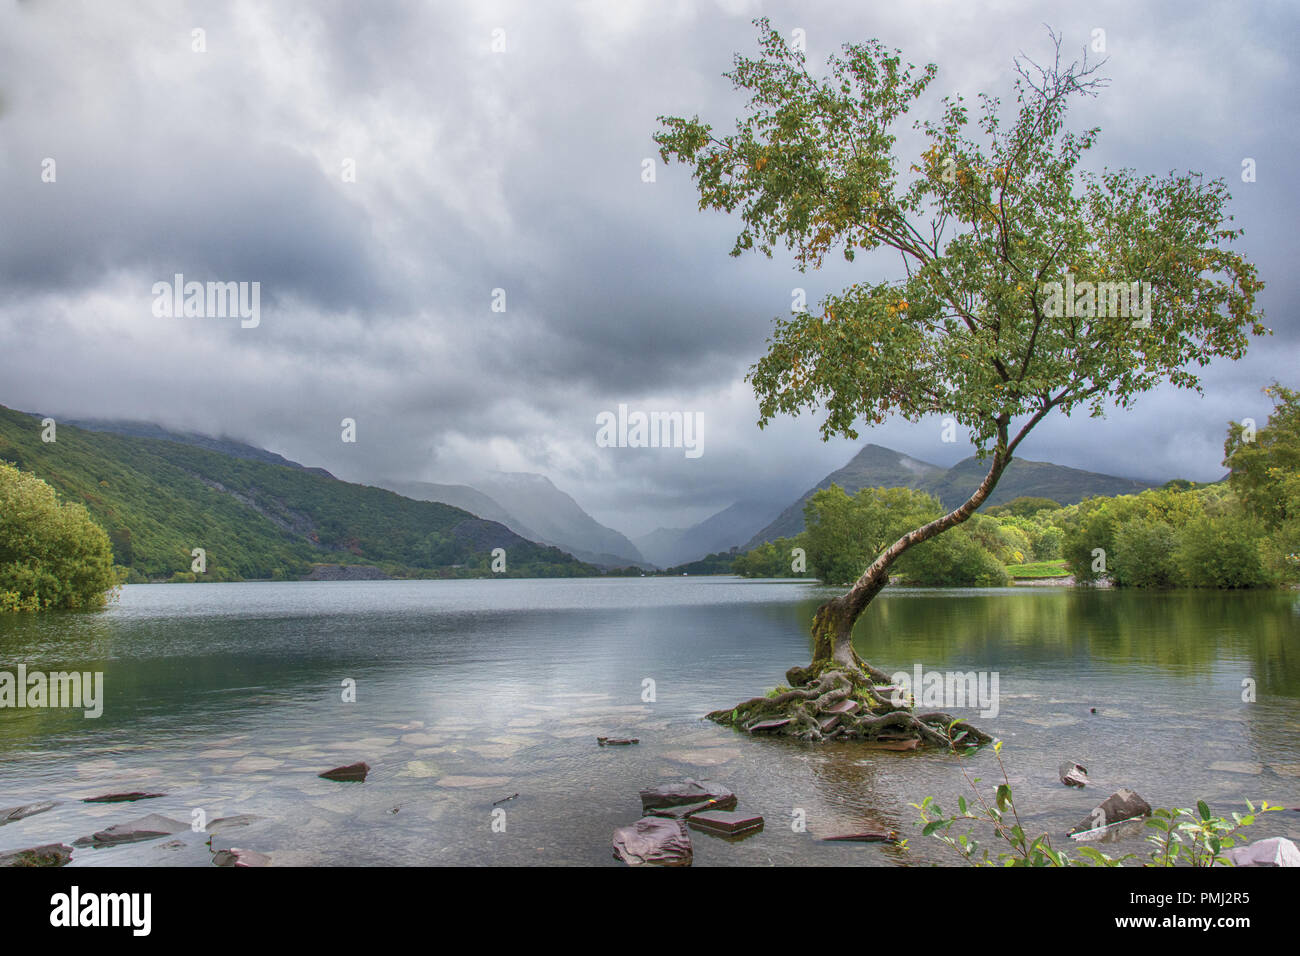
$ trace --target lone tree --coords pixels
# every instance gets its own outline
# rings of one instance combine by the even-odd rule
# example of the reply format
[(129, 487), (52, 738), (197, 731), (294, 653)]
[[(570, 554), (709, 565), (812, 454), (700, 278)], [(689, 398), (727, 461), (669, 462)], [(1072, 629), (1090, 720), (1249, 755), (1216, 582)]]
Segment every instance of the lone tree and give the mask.
[[(895, 414), (913, 422), (931, 414), (950, 417), (967, 428), (988, 473), (961, 506), (905, 534), (878, 554), (848, 591), (822, 605), (812, 620), (813, 666), (789, 671), (790, 691), (710, 716), (748, 730), (767, 718), (792, 719), (773, 730), (810, 739), (899, 737), (951, 744), (952, 719), (943, 714), (915, 714), (871, 687), (889, 677), (859, 658), (852, 645), (853, 626), (888, 581), (890, 567), (905, 551), (965, 521), (987, 500), (1025, 437), (1050, 413), (1085, 409), (1096, 418), (1111, 404), (1124, 409), (1161, 382), (1200, 391), (1194, 367), (1244, 355), (1250, 335), (1266, 334), (1254, 298), (1263, 286), (1253, 265), (1228, 247), (1241, 233), (1224, 210), (1230, 196), (1223, 181), (1192, 173), (1141, 176), (1129, 169), (1090, 171), (1079, 168), (1099, 129), (1071, 132), (1064, 121), (1073, 97), (1095, 96), (1106, 83), (1087, 60), (1063, 63), (1060, 38), (1049, 30), (1055, 53), (1049, 66), (1016, 57), (1015, 105), (1004, 118), (1001, 99), (982, 93), (975, 128), (961, 97), (946, 97), (912, 127), (919, 154), (909, 158), (895, 151), (897, 128), (937, 74), (933, 63), (919, 69), (876, 40), (844, 45), (821, 78), (809, 74), (804, 53), (789, 46), (766, 19), (758, 19), (760, 55), (736, 57), (727, 78), (750, 98), (732, 133), (719, 133), (699, 118), (662, 117), (655, 138), (665, 163), (675, 159), (691, 167), (702, 209), (740, 211), (742, 227), (731, 254), (787, 246), (800, 269), (817, 268), (835, 251), (851, 262), (859, 251), (894, 250), (903, 260), (897, 279), (869, 278), (823, 300), (817, 309), (778, 319), (768, 350), (747, 374), (760, 402), (760, 428), (778, 414), (822, 409), (821, 436), (857, 438), (858, 421), (876, 424)], [(988, 738), (960, 722), (956, 737)], [(828, 708), (856, 711), (828, 722)]]

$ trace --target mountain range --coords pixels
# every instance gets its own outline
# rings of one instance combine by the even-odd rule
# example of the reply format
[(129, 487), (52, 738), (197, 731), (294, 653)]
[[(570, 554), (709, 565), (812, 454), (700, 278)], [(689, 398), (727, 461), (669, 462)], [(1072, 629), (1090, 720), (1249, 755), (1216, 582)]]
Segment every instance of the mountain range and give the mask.
[(0, 460), (11, 462), (53, 485), (66, 501), (81, 503), (109, 534), (116, 563), (128, 569), (133, 582), (189, 576), (202, 548), (206, 580), (281, 579), (335, 573), (341, 567), (365, 576), (463, 576), (488, 574), (493, 549), (505, 549), (505, 576), (567, 576), (597, 574), (598, 570), (557, 548), (526, 539), (503, 524), (446, 504), (414, 500), (384, 489), (341, 481), (322, 469), (309, 468), (241, 442), (122, 422), (59, 423), (47, 441), (40, 417), (0, 406)]
[(757, 528), (763, 527), (780, 512), (783, 502), (772, 500), (742, 500), (688, 528), (660, 528), (633, 540), (648, 560), (661, 567), (674, 567), (708, 555), (731, 550), (749, 538)]
[[(296, 570), (332, 560), (351, 565), (364, 559), (417, 573), (462, 566), (469, 555), (506, 546), (548, 574), (571, 564), (574, 573), (596, 573), (597, 569), (677, 567), (712, 554), (745, 550), (804, 530), (803, 505), (816, 490), (835, 484), (852, 494), (865, 487), (912, 487), (935, 495), (948, 508), (961, 503), (984, 477), (985, 463), (971, 456), (948, 469), (875, 444), (864, 445), (845, 466), (825, 476), (796, 500), (742, 499), (688, 528), (661, 528), (632, 540), (599, 522), (543, 475), (492, 471), (452, 485), (393, 478), (374, 487), (340, 481), (323, 468), (308, 467), (251, 444), (133, 421), (71, 420), (58, 425), (59, 446), (40, 442), (38, 419), (0, 406), (0, 460), (15, 461), (54, 484), (66, 497), (83, 502), (113, 535), (120, 562), (152, 577), (174, 568), (187, 551), (179, 546), (204, 534), (203, 507), (216, 508), (218, 526), (241, 510), (247, 526), (231, 536), (250, 545), (230, 573), (252, 578), (280, 563)], [(1089, 496), (1135, 493), (1154, 484), (1041, 462), (1015, 459), (988, 501), (992, 505), (1023, 496), (1047, 497), (1068, 505)], [(323, 513), (319, 498), (334, 503), (348, 498), (353, 517)], [(127, 501), (106, 474), (131, 475), (121, 483), (138, 496)], [(416, 529), (392, 526), (417, 514)]]
[[(947, 509), (957, 507), (975, 490), (987, 472), (987, 464), (972, 455), (947, 469), (875, 444), (867, 444), (843, 467), (828, 475), (782, 511), (777, 517), (747, 540), (741, 550), (748, 550), (773, 539), (793, 536), (804, 530), (804, 505), (816, 491), (836, 484), (851, 495), (865, 487), (908, 487), (934, 494)], [(1108, 496), (1135, 493), (1156, 486), (1151, 483), (1017, 458), (1008, 466), (986, 504), (993, 505), (1024, 496), (1051, 498), (1063, 505), (1076, 503), (1086, 497), (1100, 495)]]
[(494, 472), (472, 478), (474, 484), (441, 484), (413, 481), (385, 481), (385, 487), (412, 498), (449, 504), (501, 523), (526, 538), (563, 549), (582, 561), (604, 568), (640, 567), (654, 568), (635, 544), (621, 533), (603, 525), (582, 509), (572, 497), (558, 488), (545, 476), (531, 473)]

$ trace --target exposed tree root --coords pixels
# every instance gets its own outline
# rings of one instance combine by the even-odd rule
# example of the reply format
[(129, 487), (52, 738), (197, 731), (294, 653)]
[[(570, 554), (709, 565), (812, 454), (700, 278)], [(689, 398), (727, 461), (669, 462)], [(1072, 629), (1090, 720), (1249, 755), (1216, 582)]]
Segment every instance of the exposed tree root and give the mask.
[(793, 667), (786, 675), (791, 686), (768, 696), (753, 698), (730, 709), (711, 712), (707, 719), (750, 733), (793, 737), (806, 741), (849, 740), (871, 742), (899, 749), (929, 745), (947, 749), (988, 744), (994, 739), (971, 725), (942, 712), (917, 713), (908, 705), (894, 703), (887, 675), (867, 665), (854, 669), (829, 660), (817, 662), (807, 668)]

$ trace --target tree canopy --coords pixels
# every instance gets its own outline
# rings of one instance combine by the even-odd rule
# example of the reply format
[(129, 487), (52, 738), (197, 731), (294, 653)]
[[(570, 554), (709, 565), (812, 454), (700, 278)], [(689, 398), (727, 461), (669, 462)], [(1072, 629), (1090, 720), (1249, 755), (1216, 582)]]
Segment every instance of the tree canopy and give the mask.
[[(877, 40), (846, 44), (821, 78), (765, 19), (760, 19), (758, 57), (737, 56), (727, 78), (749, 96), (747, 113), (725, 134), (698, 118), (663, 117), (656, 139), (664, 159), (689, 164), (704, 208), (739, 212), (742, 226), (731, 254), (787, 246), (801, 269), (818, 266), (836, 249), (851, 261), (861, 250), (890, 249), (901, 255), (901, 278), (871, 278), (825, 298), (818, 309), (778, 320), (768, 353), (750, 370), (765, 426), (776, 414), (823, 408), (822, 437), (857, 437), (857, 423), (942, 414), (963, 424), (980, 450), (1000, 444), (1010, 453), (1031, 426), (1053, 409), (1103, 412), (1110, 401), (1123, 406), (1164, 379), (1186, 388), (1200, 387), (1192, 366), (1243, 355), (1250, 335), (1266, 332), (1253, 303), (1262, 285), (1253, 266), (1228, 247), (1240, 235), (1224, 208), (1230, 196), (1223, 181), (1192, 173), (1141, 175), (1126, 169), (1095, 172), (1080, 167), (1099, 130), (1069, 131), (1065, 117), (1071, 98), (1094, 95), (1104, 83), (1086, 61), (1062, 64), (1058, 39), (1050, 67), (1018, 59), (1013, 116), (1004, 119), (1000, 98), (981, 94), (977, 120), (960, 96), (942, 98), (938, 117), (913, 123), (925, 147), (909, 158), (896, 151), (899, 126), (938, 74), (933, 64), (918, 68)], [(1138, 283), (1154, 290), (1155, 316), (1102, 315), (1096, 285)], [(1051, 309), (1052, 287), (1068, 274), (1080, 282), (1075, 308)], [(1026, 421), (1014, 438), (1007, 431), (1017, 417)]]

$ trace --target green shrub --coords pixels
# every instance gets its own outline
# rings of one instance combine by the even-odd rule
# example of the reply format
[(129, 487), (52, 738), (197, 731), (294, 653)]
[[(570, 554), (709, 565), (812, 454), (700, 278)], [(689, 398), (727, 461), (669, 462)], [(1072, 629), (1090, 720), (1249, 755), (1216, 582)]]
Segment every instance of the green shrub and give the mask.
[(1114, 531), (1113, 550), (1109, 562), (1110, 577), (1117, 586), (1126, 587), (1157, 588), (1174, 587), (1178, 582), (1178, 573), (1174, 558), (1177, 536), (1174, 528), (1167, 522), (1142, 518), (1133, 518), (1119, 524)]
[(102, 607), (119, 580), (114, 571), (112, 547), (106, 532), (92, 521), (83, 505), (60, 502), (54, 489), (38, 478), (0, 461), (0, 610), (76, 609)]
[(1001, 586), (1009, 583), (1009, 577), (1001, 561), (987, 550), (965, 527), (959, 526), (911, 549), (899, 561), (897, 567), (908, 584), (928, 586)]
[(1181, 581), (1185, 586), (1203, 588), (1254, 588), (1271, 586), (1276, 580), (1276, 573), (1266, 565), (1264, 535), (1257, 522), (1246, 517), (1226, 516), (1217, 518), (1203, 517), (1190, 523), (1180, 531), (1177, 549), (1173, 556)]

